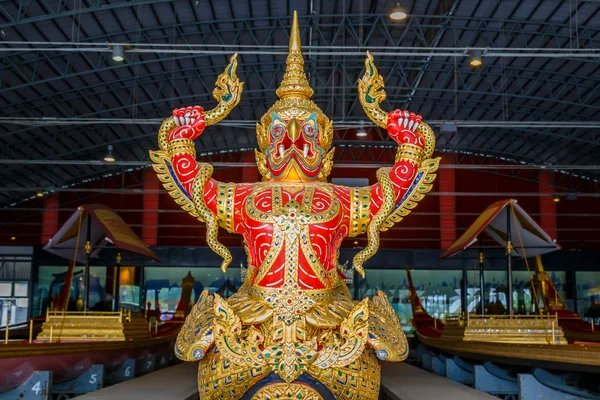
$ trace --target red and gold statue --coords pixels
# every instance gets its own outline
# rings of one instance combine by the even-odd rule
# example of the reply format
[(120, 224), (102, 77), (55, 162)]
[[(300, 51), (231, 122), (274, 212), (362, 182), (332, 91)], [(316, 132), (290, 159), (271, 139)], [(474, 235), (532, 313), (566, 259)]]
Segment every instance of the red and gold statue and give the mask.
[(228, 300), (204, 291), (188, 317), (177, 341), (175, 352), (181, 360), (199, 361), (199, 391), (202, 399), (265, 399), (285, 397), (308, 399), (378, 399), (380, 368), (377, 359), (402, 362), (409, 352), (400, 322), (383, 292), (370, 299), (354, 302), (338, 270), (339, 247), (344, 238), (367, 234), (369, 244), (354, 257), (353, 266), (364, 277), (363, 263), (378, 250), (380, 231), (387, 230), (409, 213), (430, 189), (440, 159), (430, 159), (435, 145), (434, 133), (416, 114), (397, 110), (387, 114), (378, 106), (385, 98), (382, 79), (368, 53), (365, 74), (359, 82), (360, 101), (367, 114), (379, 127), (385, 127), (398, 146), (395, 165), (377, 171), (378, 183), (370, 187), (354, 188), (333, 185), (325, 181), (333, 165), (333, 124), (311, 99), (313, 92), (305, 75), (297, 16), (294, 12), (286, 71), (277, 93), (279, 99), (257, 123), (258, 150), (255, 157), (264, 181), (250, 184), (222, 183), (212, 179), (213, 166), (195, 160), (194, 140), (202, 134), (206, 126), (219, 122), (238, 104), (243, 87), (236, 75), (236, 54), (218, 79), (213, 94), (219, 105), (206, 113), (200, 106), (177, 109), (162, 125), (158, 136), (161, 150), (151, 153), (155, 169), (164, 185), (178, 204), (207, 225), (207, 242), (211, 249), (223, 257), (222, 270), (226, 269), (231, 260), (230, 251), (217, 240), (218, 226), (243, 236), (249, 265), (243, 286)]

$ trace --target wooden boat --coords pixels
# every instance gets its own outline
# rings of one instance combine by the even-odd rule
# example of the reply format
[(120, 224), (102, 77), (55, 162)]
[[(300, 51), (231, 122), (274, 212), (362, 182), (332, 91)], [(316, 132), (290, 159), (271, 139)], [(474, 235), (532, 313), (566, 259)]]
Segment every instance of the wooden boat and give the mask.
[[(412, 323), (420, 342), (441, 352), (473, 360), (495, 362), (508, 365), (534, 367), (590, 373), (600, 373), (600, 336), (593, 326), (568, 309), (561, 299), (549, 276), (544, 271), (541, 260), (541, 254), (560, 249), (559, 245), (517, 204), (516, 200), (509, 199), (497, 202), (488, 207), (475, 222), (441, 257), (448, 257), (466, 249), (474, 243), (480, 242), (480, 293), (483, 294), (483, 254), (480, 236), (484, 231), (507, 249), (508, 293), (512, 293), (512, 273), (510, 260), (511, 256), (535, 256), (536, 262), (531, 281), (535, 307), (530, 315), (513, 315), (512, 296), (508, 296), (508, 315), (474, 315), (464, 311), (461, 316), (448, 318), (443, 322), (430, 316), (422, 305), (408, 270), (409, 295), (414, 317)], [(512, 246), (516, 241), (521, 247)]]
[[(154, 316), (154, 327), (148, 315), (139, 315), (127, 310), (104, 312), (87, 311), (89, 279), (90, 258), (109, 242), (119, 250), (117, 257), (117, 277), (120, 264), (120, 251), (124, 250), (158, 260), (156, 256), (123, 221), (114, 211), (104, 205), (86, 205), (79, 208), (48, 243), (45, 250), (72, 260), (62, 282), (60, 293), (54, 300), (55, 310), (47, 310), (45, 315), (11, 331), (11, 326), (4, 330), (5, 343), (0, 344), (0, 394), (6, 393), (26, 383), (35, 371), (48, 371), (52, 373), (52, 385), (75, 380), (96, 364), (103, 365), (105, 375), (118, 370), (130, 359), (139, 364), (155, 356), (169, 361), (172, 357), (174, 345), (179, 330), (190, 307), (191, 288), (194, 280), (190, 273), (184, 280), (184, 292), (180, 302), (181, 314), (169, 321), (160, 323), (160, 314)], [(85, 263), (85, 274), (83, 299), (78, 299), (77, 305), (86, 311), (68, 311), (71, 288), (76, 261)], [(114, 304), (119, 304), (117, 295)], [(135, 376), (133, 371), (129, 376)]]
[(74, 313), (58, 311), (48, 312), (41, 332), (35, 340), (12, 341), (6, 344), (0, 344), (0, 393), (4, 393), (16, 388), (26, 382), (35, 371), (51, 371), (53, 383), (59, 383), (75, 379), (96, 364), (104, 365), (105, 373), (116, 371), (128, 358), (140, 362), (152, 355), (169, 357), (172, 352), (175, 340), (182, 322), (165, 324), (154, 328), (155, 333), (150, 333), (148, 323), (144, 317), (123, 312), (115, 313), (88, 312)]
[(422, 305), (412, 282), (410, 271), (407, 271), (408, 276), (410, 300), (413, 312), (412, 325), (420, 342), (443, 353), (481, 362), (488, 361), (508, 365), (533, 367), (590, 373), (600, 373), (600, 344), (589, 342), (568, 343), (558, 323), (556, 316), (520, 316), (500, 315), (484, 316), (467, 314), (463, 317), (448, 318), (445, 323), (429, 315)]

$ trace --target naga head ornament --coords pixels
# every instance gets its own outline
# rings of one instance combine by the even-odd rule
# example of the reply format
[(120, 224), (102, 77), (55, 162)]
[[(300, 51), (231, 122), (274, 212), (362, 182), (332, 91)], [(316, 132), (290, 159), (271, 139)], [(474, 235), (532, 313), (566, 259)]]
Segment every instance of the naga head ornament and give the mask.
[(310, 98), (314, 94), (304, 71), (304, 62), (302, 54), (297, 12), (294, 13), (285, 72), (281, 85), (276, 92), (279, 99), (263, 116), (257, 126), (257, 136), (260, 152), (256, 151), (257, 164), (264, 180), (283, 181), (305, 181), (325, 180), (331, 169), (334, 149), (331, 149), (333, 134), (332, 123)]

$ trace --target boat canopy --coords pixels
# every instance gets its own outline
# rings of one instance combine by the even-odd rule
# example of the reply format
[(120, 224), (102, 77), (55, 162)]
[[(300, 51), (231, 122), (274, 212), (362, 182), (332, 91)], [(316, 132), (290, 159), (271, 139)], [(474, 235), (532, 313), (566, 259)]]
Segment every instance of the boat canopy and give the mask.
[(144, 244), (142, 240), (138, 237), (118, 214), (108, 206), (100, 204), (92, 204), (79, 207), (75, 212), (49, 241), (44, 248), (48, 252), (70, 260), (74, 259), (76, 247), (77, 249), (77, 262), (85, 263), (85, 253), (84, 249), (88, 233), (88, 224), (90, 224), (89, 229), (90, 241), (92, 248), (92, 257), (97, 257), (99, 252), (107, 243), (111, 243), (120, 250), (127, 251), (159, 261), (154, 252)]
[(505, 247), (507, 242), (507, 213), (514, 209), (514, 215), (510, 217), (511, 239), (513, 247), (512, 256), (529, 257), (545, 254), (561, 248), (534, 220), (523, 208), (518, 205), (516, 199), (506, 199), (494, 203), (487, 207), (475, 221), (456, 242), (452, 244), (440, 258), (447, 258), (465, 250), (477, 242), (478, 238), (484, 231), (499, 244)]

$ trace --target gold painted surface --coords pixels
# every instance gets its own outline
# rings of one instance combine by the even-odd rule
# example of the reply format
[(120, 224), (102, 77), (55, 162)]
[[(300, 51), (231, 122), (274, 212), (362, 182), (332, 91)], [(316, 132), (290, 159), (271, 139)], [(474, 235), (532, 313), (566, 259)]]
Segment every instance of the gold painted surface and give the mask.
[(260, 389), (252, 398), (254, 400), (264, 400), (287, 399), (316, 400), (323, 400), (322, 396), (308, 386), (301, 384), (291, 384), (275, 383)]
[(462, 318), (448, 319), (443, 334), (443, 338), (451, 338), (468, 342), (508, 343), (523, 344), (567, 345), (564, 334), (555, 317), (543, 316), (494, 316), (471, 316), (466, 320)]
[(38, 335), (36, 340), (43, 341), (49, 341), (52, 335), (52, 341), (68, 340), (69, 341), (124, 341), (130, 339), (146, 339), (150, 337), (145, 319), (141, 316), (119, 312), (89, 312), (47, 311), (46, 320), (42, 326), (42, 330)]
[(369, 315), (369, 337), (368, 342), (376, 351), (380, 359), (395, 362), (402, 361), (407, 358), (409, 349), (406, 337), (403, 332), (402, 327), (395, 311), (389, 302), (384, 292), (378, 291), (369, 304), (370, 317)]

